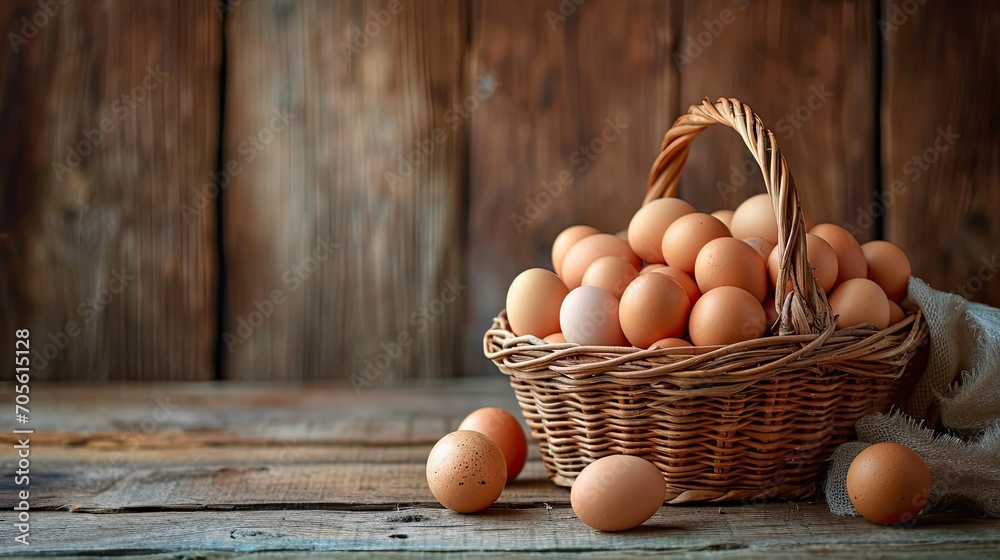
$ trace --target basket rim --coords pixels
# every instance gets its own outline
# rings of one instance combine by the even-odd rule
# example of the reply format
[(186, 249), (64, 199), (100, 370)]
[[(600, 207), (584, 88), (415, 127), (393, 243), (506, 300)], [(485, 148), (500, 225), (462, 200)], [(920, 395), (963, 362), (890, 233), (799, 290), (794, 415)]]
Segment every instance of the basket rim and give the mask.
[[(838, 329), (833, 325), (823, 332), (812, 334), (766, 336), (726, 346), (661, 348), (650, 350), (628, 347), (585, 346), (572, 343), (548, 343), (532, 335), (519, 336), (510, 331), (505, 308), (494, 319), (492, 327), (483, 335), (484, 353), (505, 375), (536, 379), (559, 379), (571, 383), (585, 380), (589, 383), (602, 380), (631, 384), (666, 382), (682, 387), (704, 386), (708, 381), (723, 384), (742, 384), (778, 376), (784, 371), (833, 364), (858, 376), (884, 377), (868, 368), (879, 363), (895, 366), (905, 365), (930, 333), (921, 309), (917, 309), (901, 321), (881, 331), (869, 326)], [(893, 367), (892, 378), (902, 375), (901, 368)]]

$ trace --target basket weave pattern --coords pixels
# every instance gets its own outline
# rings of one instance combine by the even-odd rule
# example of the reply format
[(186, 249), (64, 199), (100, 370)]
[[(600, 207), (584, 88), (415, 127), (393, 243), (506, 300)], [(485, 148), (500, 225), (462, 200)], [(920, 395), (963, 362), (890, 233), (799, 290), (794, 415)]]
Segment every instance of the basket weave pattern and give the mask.
[(890, 402), (906, 365), (927, 337), (927, 327), (919, 311), (885, 330), (863, 327), (837, 330), (825, 295), (815, 284), (805, 253), (805, 231), (795, 186), (773, 137), (749, 107), (735, 99), (705, 100), (676, 121), (666, 135), (651, 174), (645, 203), (663, 196), (676, 196), (677, 184), (693, 138), (710, 124), (721, 123), (736, 129), (759, 164), (777, 216), (781, 266), (778, 286), (791, 282), (792, 291), (777, 294), (779, 317), (775, 335), (722, 347), (647, 349), (548, 344), (533, 336), (515, 336), (502, 310), (484, 337), (484, 352), (510, 380), (523, 414), (539, 446), (550, 480), (568, 487), (584, 467), (598, 458), (615, 454), (638, 455), (654, 463), (665, 476), (668, 503), (776, 498), (797, 499), (812, 495), (833, 449), (852, 435), (856, 419)]

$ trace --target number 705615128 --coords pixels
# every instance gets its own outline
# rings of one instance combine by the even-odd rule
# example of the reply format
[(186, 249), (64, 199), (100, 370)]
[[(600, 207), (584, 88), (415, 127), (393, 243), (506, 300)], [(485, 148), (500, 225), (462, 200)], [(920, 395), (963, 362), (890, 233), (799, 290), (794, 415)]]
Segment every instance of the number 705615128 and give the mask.
[(30, 332), (26, 329), (20, 329), (15, 332), (16, 339), (15, 344), (15, 390), (17, 394), (15, 398), (15, 416), (18, 423), (23, 424), (29, 424), (29, 410), (27, 406), (30, 401), (29, 392), (30, 370)]

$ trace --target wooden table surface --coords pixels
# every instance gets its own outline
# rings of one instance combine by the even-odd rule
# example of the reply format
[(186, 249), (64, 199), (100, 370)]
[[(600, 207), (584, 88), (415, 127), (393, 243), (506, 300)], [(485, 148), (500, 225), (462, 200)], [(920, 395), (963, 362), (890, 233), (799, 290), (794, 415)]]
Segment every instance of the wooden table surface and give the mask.
[(1000, 546), (1000, 520), (941, 513), (908, 529), (887, 528), (829, 513), (823, 504), (777, 502), (755, 505), (665, 506), (639, 529), (610, 535), (592, 530), (575, 518), (569, 504), (569, 492), (548, 482), (535, 448), (524, 472), (488, 511), (468, 516), (447, 511), (435, 502), (426, 485), (423, 465), (432, 444), (477, 407), (492, 405), (516, 411), (513, 395), (502, 376), (401, 387), (367, 387), (359, 394), (351, 387), (225, 384), (33, 385), (30, 426), (30, 546), (14, 543), (14, 511), (16, 458), (11, 431), (4, 434), (0, 488), (0, 556), (102, 556), (157, 558), (297, 558), (309, 550), (320, 557), (350, 558), (362, 551), (379, 551), (383, 557), (412, 558), (455, 552), (462, 558), (552, 557), (599, 558), (675, 555), (687, 558), (805, 557), (898, 558), (997, 557)]

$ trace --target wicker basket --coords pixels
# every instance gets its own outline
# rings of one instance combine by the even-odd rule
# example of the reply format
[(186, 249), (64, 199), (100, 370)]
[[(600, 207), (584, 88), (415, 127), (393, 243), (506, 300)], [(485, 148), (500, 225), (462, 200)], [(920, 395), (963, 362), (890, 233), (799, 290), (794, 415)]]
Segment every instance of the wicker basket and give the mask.
[(759, 164), (776, 213), (782, 266), (777, 285), (791, 281), (792, 292), (776, 295), (780, 317), (773, 336), (722, 347), (643, 349), (546, 343), (535, 337), (512, 334), (503, 310), (484, 337), (484, 352), (510, 380), (525, 418), (539, 447), (551, 481), (569, 487), (583, 468), (596, 459), (613, 454), (641, 455), (664, 473), (668, 502), (752, 500), (767, 498), (801, 499), (813, 495), (833, 449), (852, 435), (856, 419), (887, 404), (893, 398), (905, 368), (927, 336), (927, 326), (919, 311), (885, 330), (863, 327), (837, 330), (825, 294), (815, 284), (806, 256), (805, 231), (795, 186), (772, 135), (748, 106), (734, 99), (721, 99), (713, 104), (707, 98), (677, 120), (666, 135), (651, 173), (646, 201), (676, 195), (678, 180), (692, 141), (707, 125), (721, 123), (736, 129)]

